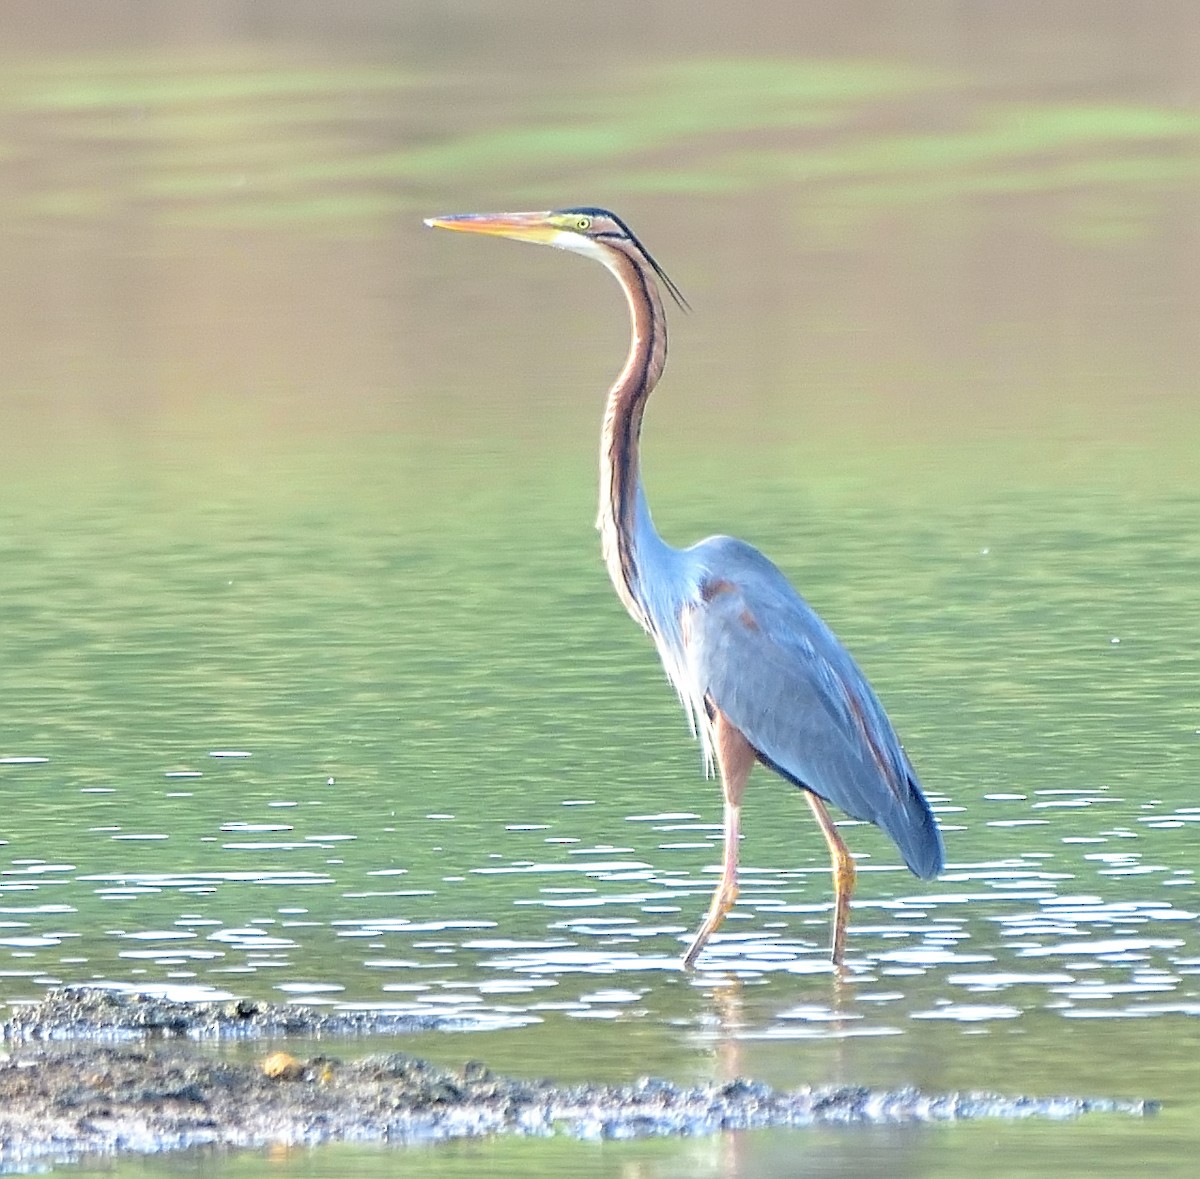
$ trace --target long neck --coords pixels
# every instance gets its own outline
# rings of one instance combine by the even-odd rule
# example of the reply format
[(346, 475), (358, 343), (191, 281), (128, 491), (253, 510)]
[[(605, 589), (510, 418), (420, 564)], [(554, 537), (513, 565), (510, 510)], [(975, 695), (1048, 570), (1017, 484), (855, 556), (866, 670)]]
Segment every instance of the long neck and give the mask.
[(632, 617), (648, 630), (652, 628), (639, 583), (639, 555), (652, 545), (663, 545), (653, 527), (641, 485), (639, 456), (640, 434), (645, 405), (665, 366), (667, 343), (665, 317), (656, 283), (638, 257), (615, 247), (602, 259), (621, 284), (630, 307), (632, 334), (629, 355), (608, 396), (601, 434), (600, 453), (600, 498), (598, 522), (604, 558), (616, 592)]

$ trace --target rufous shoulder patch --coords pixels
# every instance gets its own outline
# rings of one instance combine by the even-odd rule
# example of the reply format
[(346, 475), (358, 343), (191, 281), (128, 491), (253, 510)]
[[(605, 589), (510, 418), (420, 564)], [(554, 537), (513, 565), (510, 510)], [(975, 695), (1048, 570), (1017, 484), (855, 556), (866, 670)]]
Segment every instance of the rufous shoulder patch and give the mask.
[(722, 578), (711, 578), (701, 583), (700, 588), (701, 599), (705, 602), (710, 602), (717, 596), (721, 594), (736, 592), (737, 587), (734, 583)]

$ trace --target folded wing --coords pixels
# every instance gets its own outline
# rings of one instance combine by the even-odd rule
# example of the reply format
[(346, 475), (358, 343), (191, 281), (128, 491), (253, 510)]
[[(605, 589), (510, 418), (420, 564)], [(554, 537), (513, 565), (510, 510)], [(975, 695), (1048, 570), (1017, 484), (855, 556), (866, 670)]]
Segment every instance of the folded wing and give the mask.
[(893, 839), (912, 872), (930, 879), (942, 870), (944, 855), (940, 835), (916, 776), (880, 703), (845, 648), (770, 562), (750, 546), (725, 538), (712, 540), (697, 600), (685, 608), (684, 626), (689, 673), (706, 698), (744, 734), (763, 762), (796, 784), (834, 804), (854, 818), (875, 822)]

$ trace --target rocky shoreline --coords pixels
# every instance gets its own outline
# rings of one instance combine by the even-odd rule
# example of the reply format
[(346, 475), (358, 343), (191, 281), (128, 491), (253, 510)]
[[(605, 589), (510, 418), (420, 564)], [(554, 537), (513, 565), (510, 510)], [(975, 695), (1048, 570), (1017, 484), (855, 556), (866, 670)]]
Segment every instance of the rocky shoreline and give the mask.
[(746, 1080), (685, 1087), (649, 1078), (630, 1085), (567, 1085), (497, 1076), (477, 1062), (448, 1070), (399, 1053), (346, 1061), (323, 1055), (302, 1060), (277, 1049), (245, 1064), (200, 1051), (190, 1040), (393, 1034), (430, 1025), (381, 1013), (330, 1011), (241, 1000), (187, 1004), (103, 989), (61, 988), (34, 1004), (16, 1006), (3, 1028), (8, 1053), (0, 1063), (0, 1168), (66, 1161), (88, 1154), (151, 1153), (197, 1146), (247, 1147), (350, 1141), (406, 1142), (501, 1133), (603, 1137), (706, 1134), (725, 1129), (827, 1125), (925, 1123), (981, 1118), (1068, 1118), (1095, 1112), (1143, 1116), (1155, 1109), (1151, 1102), (1072, 1097), (1036, 1098), (977, 1093), (929, 1094), (912, 1089), (878, 1091), (855, 1087), (810, 1087), (784, 1092)]

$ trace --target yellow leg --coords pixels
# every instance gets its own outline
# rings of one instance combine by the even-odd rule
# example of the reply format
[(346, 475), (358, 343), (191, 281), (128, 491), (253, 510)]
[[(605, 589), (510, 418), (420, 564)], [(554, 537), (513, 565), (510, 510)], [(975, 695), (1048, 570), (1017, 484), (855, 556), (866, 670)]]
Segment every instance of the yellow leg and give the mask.
[(713, 723), (714, 746), (725, 798), (724, 819), (724, 849), (722, 875), (712, 897), (707, 915), (683, 958), (685, 969), (692, 966), (711, 934), (716, 931), (735, 902), (738, 894), (737, 882), (740, 802), (743, 790), (755, 760), (753, 749), (742, 734), (717, 709)]
[(824, 803), (818, 796), (806, 790), (804, 794), (823, 832), (830, 852), (835, 894), (831, 962), (839, 967), (843, 964), (846, 933), (851, 898), (853, 894), (857, 875), (854, 862), (844, 842), (839, 835)]

